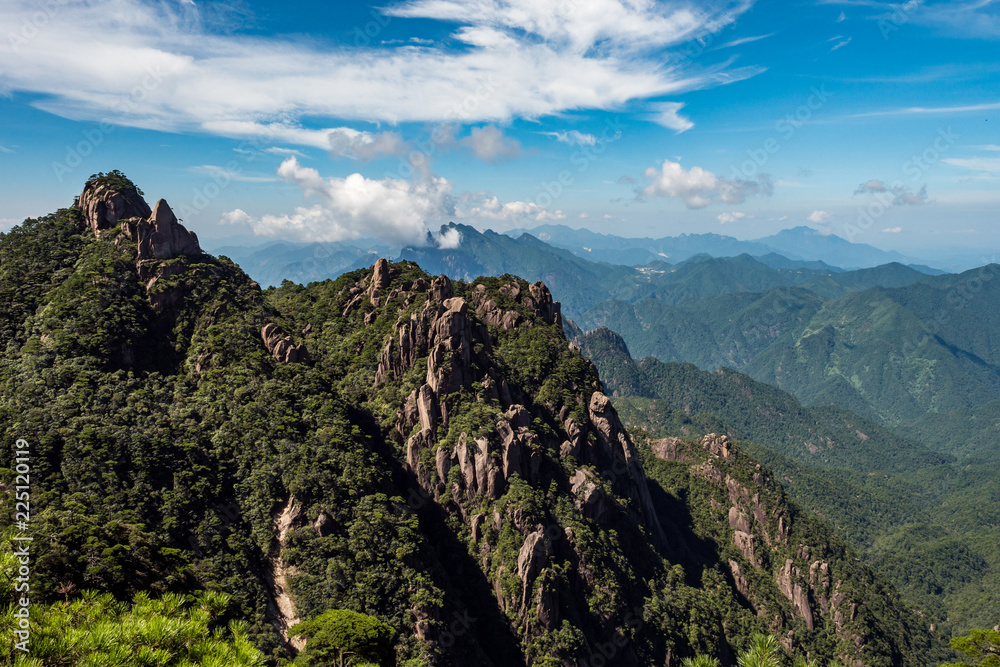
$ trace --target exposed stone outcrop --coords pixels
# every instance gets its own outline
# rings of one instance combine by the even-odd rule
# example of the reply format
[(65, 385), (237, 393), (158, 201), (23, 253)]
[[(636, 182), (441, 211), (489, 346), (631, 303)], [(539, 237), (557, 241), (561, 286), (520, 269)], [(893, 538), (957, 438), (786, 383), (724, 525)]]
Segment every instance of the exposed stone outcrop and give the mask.
[(550, 292), (546, 286), (540, 281), (529, 286), (529, 291), (534, 302), (533, 306), (545, 321), (550, 324), (562, 325), (561, 314), (561, 304), (554, 301)]
[(737, 530), (734, 533), (734, 544), (747, 560), (751, 562), (755, 567), (760, 568), (762, 563), (756, 551), (755, 538), (752, 534), (743, 531)]
[(803, 619), (808, 629), (813, 630), (815, 626), (813, 614), (809, 604), (807, 589), (804, 589), (800, 580), (801, 576), (799, 569), (795, 567), (793, 559), (786, 559), (784, 566), (776, 576), (776, 581), (781, 592), (791, 602), (794, 613)]
[(283, 363), (298, 362), (305, 362), (308, 358), (308, 354), (304, 343), (295, 345), (290, 335), (286, 335), (275, 323), (268, 323), (261, 329), (261, 337), (266, 348), (274, 357), (278, 361)]
[(682, 449), (682, 441), (678, 438), (674, 437), (662, 438), (664, 439), (655, 440), (650, 443), (654, 455), (661, 459), (683, 461), (688, 459), (680, 450)]
[(534, 581), (548, 563), (550, 552), (549, 544), (542, 529), (528, 534), (519, 552), (517, 563), (517, 574), (522, 582), (522, 593), (521, 604), (523, 609), (528, 605)]
[(475, 503), (476, 497), (480, 493), (490, 498), (495, 499), (499, 498), (505, 487), (503, 474), (489, 453), (489, 441), (484, 438), (471, 439), (464, 433), (460, 436), (455, 452), (463, 477), (469, 501)]
[(122, 225), (116, 243), (127, 237), (137, 244), (139, 264), (156, 260), (166, 260), (181, 256), (197, 256), (202, 254), (196, 235), (182, 226), (165, 200), (159, 199), (152, 210), (134, 187), (87, 183), (78, 200), (78, 204), (89, 227), (96, 236), (102, 236), (108, 231)]
[(706, 435), (703, 439), (703, 448), (713, 456), (728, 459), (730, 455), (732, 446), (725, 435), (719, 435), (713, 433)]
[(179, 288), (165, 288), (161, 282), (182, 270), (168, 261), (183, 256), (196, 257), (202, 254), (196, 235), (182, 226), (165, 200), (159, 199), (152, 210), (135, 187), (124, 182), (113, 185), (108, 182), (92, 181), (86, 185), (77, 202), (87, 226), (96, 237), (104, 237), (118, 230), (113, 239), (117, 247), (129, 239), (137, 248), (136, 265), (139, 278), (146, 282), (147, 295), (154, 309), (161, 312), (173, 305), (183, 296)]
[(292, 600), (288, 591), (287, 577), (298, 573), (285, 562), (282, 553), (287, 544), (287, 535), (291, 529), (301, 526), (303, 522), (302, 504), (292, 495), (279, 514), (275, 515), (273, 524), (274, 544), (267, 560), (264, 574), (268, 589), (269, 599), (265, 617), (279, 633), (288, 647), (294, 651), (301, 650), (305, 645), (305, 638), (290, 636), (289, 631), (299, 620)]
[(373, 273), (367, 294), (372, 305), (378, 306), (380, 302), (380, 296), (389, 284), (391, 278), (389, 266), (387, 260), (383, 258), (379, 258), (376, 262), (373, 268)]
[(730, 527), (735, 530), (744, 532), (749, 534), (751, 530), (749, 518), (740, 510), (734, 506), (730, 507), (728, 519)]
[(95, 185), (87, 184), (79, 198), (78, 204), (88, 225), (95, 236), (100, 236), (100, 231), (115, 228), (120, 220), (133, 218), (146, 219), (150, 217), (152, 212), (148, 205), (135, 188), (116, 188), (107, 184)]
[(603, 524), (608, 516), (612, 503), (590, 471), (583, 469), (578, 469), (570, 479), (571, 489), (576, 507), (583, 515), (599, 524)]
[(602, 454), (610, 459), (610, 470), (614, 477), (613, 486), (617, 492), (630, 496), (641, 511), (642, 516), (635, 518), (641, 523), (645, 523), (649, 528), (656, 543), (661, 546), (666, 546), (666, 539), (650, 496), (644, 472), (634, 447), (628, 434), (621, 423), (608, 397), (596, 390), (591, 396), (588, 406), (588, 411)]

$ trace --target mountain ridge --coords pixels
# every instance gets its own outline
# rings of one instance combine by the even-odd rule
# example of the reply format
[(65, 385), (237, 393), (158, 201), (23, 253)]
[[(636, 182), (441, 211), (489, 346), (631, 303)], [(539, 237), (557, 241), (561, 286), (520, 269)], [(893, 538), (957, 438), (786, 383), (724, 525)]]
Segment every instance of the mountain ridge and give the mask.
[[(73, 207), (0, 237), (0, 256), (22, 261), (0, 263), (0, 291), (28, 275), (23, 300), (3, 309), (5, 358), (0, 369), (0, 428), (34, 443), (35, 482), (49, 491), (36, 502), (37, 529), (64, 539), (36, 541), (37, 602), (61, 600), (60, 587), (97, 588), (126, 599), (139, 593), (221, 588), (235, 593), (230, 615), (249, 622), (250, 636), (274, 660), (294, 654), (286, 593), (298, 618), (311, 618), (330, 608), (349, 608), (378, 616), (396, 628), (395, 653), (406, 665), (575, 664), (613, 655), (616, 665), (670, 662), (705, 650), (729, 659), (739, 639), (760, 631), (781, 632), (789, 651), (874, 665), (923, 664), (923, 657), (939, 650), (915, 613), (899, 604), (890, 588), (817, 521), (796, 509), (765, 470), (718, 436), (675, 446), (671, 453), (630, 435), (602, 390), (597, 370), (562, 335), (560, 308), (545, 285), (510, 277), (458, 281), (431, 277), (411, 262), (384, 261), (307, 287), (290, 283), (265, 292), (233, 263), (201, 254), (171, 235), (163, 242), (127, 232), (135, 216), (111, 221), (95, 235), (83, 210)], [(461, 632), (452, 618), (473, 619)], [(48, 244), (49, 253), (24, 252)]]

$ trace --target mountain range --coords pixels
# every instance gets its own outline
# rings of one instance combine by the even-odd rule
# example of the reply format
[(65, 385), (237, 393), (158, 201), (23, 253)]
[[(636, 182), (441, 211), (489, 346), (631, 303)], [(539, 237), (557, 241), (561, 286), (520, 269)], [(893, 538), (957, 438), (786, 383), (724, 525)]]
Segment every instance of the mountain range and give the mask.
[[(208, 256), (161, 199), (151, 208), (132, 181), (117, 172), (92, 176), (74, 206), (23, 224), (0, 238), (0, 426), (6, 442), (25, 442), (31, 459), (31, 522), (2, 521), (0, 583), (12, 594), (15, 534), (30, 532), (38, 660), (69, 661), (85, 644), (68, 639), (98, 620), (109, 638), (126, 609), (147, 614), (154, 597), (164, 618), (116, 634), (118, 656), (157, 654), (159, 662), (182, 664), (176, 653), (204, 649), (198, 642), (142, 642), (182, 631), (186, 604), (228, 656), (210, 664), (314, 664), (334, 633), (321, 630), (331, 613), (350, 612), (380, 628), (361, 642), (359, 625), (336, 627), (382, 665), (671, 665), (700, 653), (729, 663), (761, 633), (779, 637), (785, 656), (856, 665), (924, 665), (948, 656), (944, 633), (820, 519), (794, 501), (776, 475), (721, 429), (666, 437), (620, 413), (606, 391), (634, 386), (649, 401), (674, 392), (657, 366), (624, 364), (637, 384), (600, 371), (601, 353), (593, 339), (571, 344), (560, 304), (546, 284), (507, 274), (459, 280), (429, 274), (415, 262), (378, 260), (332, 279), (265, 289), (229, 259)], [(877, 470), (941, 465), (938, 454), (859, 418), (840, 413), (813, 443), (842, 463), (879, 461), (852, 428), (901, 451)], [(646, 296), (675, 288), (635, 269), (586, 264), (567, 251), (563, 284), (586, 296), (578, 277), (622, 276), (622, 292)], [(797, 439), (819, 414), (800, 407), (794, 433), (772, 445), (792, 461)], [(15, 449), (3, 449), (0, 494), (13, 504)], [(499, 272), (509, 237), (482, 236), (502, 260), (483, 268)], [(758, 263), (769, 279), (797, 283), (792, 274)], [(773, 439), (746, 420), (738, 436)], [(855, 294), (860, 287), (834, 281), (828, 288)], [(738, 423), (731, 411), (715, 423)]]
[(564, 225), (547, 224), (530, 229), (515, 229), (504, 233), (516, 238), (524, 234), (529, 234), (555, 247), (563, 248), (594, 261), (637, 266), (661, 259), (676, 263), (698, 255), (707, 255), (713, 257), (730, 257), (746, 254), (759, 257), (774, 254), (795, 262), (802, 268), (830, 269), (835, 267), (862, 268), (895, 262), (915, 264), (914, 268), (931, 273), (941, 272), (919, 264), (919, 260), (908, 258), (895, 251), (884, 251), (867, 244), (853, 243), (833, 234), (829, 234), (804, 226), (786, 229), (768, 237), (747, 241), (713, 233), (685, 234), (673, 237), (651, 238), (628, 238), (602, 234), (586, 229), (573, 229)]

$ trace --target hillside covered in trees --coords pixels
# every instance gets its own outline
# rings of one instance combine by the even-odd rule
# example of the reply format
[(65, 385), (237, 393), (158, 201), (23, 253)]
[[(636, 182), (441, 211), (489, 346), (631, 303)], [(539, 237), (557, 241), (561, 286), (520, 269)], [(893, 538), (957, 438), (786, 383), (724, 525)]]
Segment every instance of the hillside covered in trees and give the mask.
[(76, 664), (67, 642), (79, 635), (153, 664), (322, 664), (322, 650), (348, 625), (371, 637), (370, 659), (382, 665), (673, 665), (702, 653), (729, 664), (761, 634), (777, 637), (779, 655), (865, 666), (924, 665), (947, 654), (929, 622), (818, 519), (793, 503), (772, 473), (720, 433), (661, 439), (625, 429), (593, 365), (563, 335), (561, 311), (546, 286), (509, 275), (461, 282), (428, 275), (412, 262), (379, 262), (332, 280), (263, 290), (229, 260), (207, 256), (162, 199), (152, 209), (124, 175), (93, 176), (74, 206), (23, 224), (0, 238), (0, 428), (6, 444), (0, 457), (0, 493), (14, 507), (16, 441), (23, 438), (30, 454), (31, 517), (26, 528), (3, 520), (4, 614), (13, 614), (16, 598), (9, 571), (15, 533), (30, 533), (32, 611), (37, 621), (34, 647), (44, 664)]
[(809, 407), (800, 403), (794, 396), (726, 367), (709, 373), (689, 364), (665, 363), (651, 357), (635, 362), (621, 337), (607, 329), (594, 330), (579, 339), (587, 356), (594, 361), (624, 421), (660, 437), (696, 437), (710, 432), (725, 433), (773, 471), (793, 498), (824, 520), (881, 572), (893, 581), (906, 600), (926, 610), (936, 622), (958, 633), (1000, 622), (995, 597), (1000, 584), (1000, 567), (995, 546), (1000, 536), (994, 519), (998, 507), (996, 471), (988, 455), (994, 445), (985, 435), (991, 420), (969, 418), (967, 431), (954, 433), (955, 445), (937, 452), (911, 436), (902, 436), (877, 423), (835, 406)]

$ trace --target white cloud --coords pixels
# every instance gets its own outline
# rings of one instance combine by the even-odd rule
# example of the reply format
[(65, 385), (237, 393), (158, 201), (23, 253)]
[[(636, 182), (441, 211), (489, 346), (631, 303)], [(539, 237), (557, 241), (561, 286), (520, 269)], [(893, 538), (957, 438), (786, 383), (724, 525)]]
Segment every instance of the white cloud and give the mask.
[(568, 130), (566, 131), (545, 132), (541, 133), (542, 135), (554, 137), (557, 141), (571, 145), (586, 146), (592, 146), (596, 144), (596, 137), (588, 133), (582, 133), (576, 130)]
[(725, 212), (718, 215), (717, 218), (721, 224), (728, 224), (736, 222), (747, 217), (747, 214), (743, 212)]
[(830, 221), (831, 215), (829, 212), (821, 210), (815, 210), (806, 218), (811, 222), (817, 224), (824, 224)]
[(975, 146), (974, 148), (987, 151), (1000, 151), (1000, 145), (989, 144), (985, 145)]
[(773, 189), (770, 177), (762, 174), (755, 181), (745, 180), (730, 180), (720, 177), (698, 166), (685, 170), (679, 163), (668, 160), (664, 161), (661, 168), (649, 167), (644, 173), (650, 181), (640, 193), (646, 196), (664, 196), (682, 198), (689, 209), (703, 208), (716, 200), (732, 204), (741, 204), (749, 197), (757, 195), (771, 196)]
[[(210, 120), (201, 124), (201, 130), (222, 136), (247, 140), (247, 147), (241, 147), (240, 151), (253, 152), (269, 144), (279, 142), (330, 150), (330, 135), (340, 130), (352, 130), (344, 128), (311, 129), (283, 121), (264, 123), (256, 121), (228, 120)], [(168, 129), (165, 125), (159, 129)], [(134, 124), (142, 126), (142, 122)]]
[[(1000, 38), (1000, 19), (994, 2), (979, 0), (958, 0), (949, 2), (927, 3), (916, 0), (909, 0), (901, 6), (909, 20), (941, 29), (951, 36), (963, 39), (976, 38), (995, 39)], [(890, 11), (886, 17), (891, 21), (895, 13)]]
[(253, 221), (251, 216), (241, 209), (233, 209), (235, 210), (223, 213), (220, 222), (224, 224), (239, 225), (251, 225)]
[(506, 137), (500, 129), (495, 126), (473, 127), (469, 135), (458, 142), (462, 145), (470, 147), (476, 156), (481, 159), (492, 162), (507, 158), (517, 157), (520, 153), (520, 143)]
[(461, 242), (461, 232), (456, 228), (450, 228), (436, 237), (436, 244), (439, 249), (455, 249), (459, 247)]
[[(455, 213), (450, 194), (453, 184), (438, 176), (414, 182), (387, 178), (379, 180), (369, 179), (357, 173), (341, 178), (324, 179), (317, 170), (300, 166), (296, 157), (289, 157), (279, 166), (278, 173), (280, 179), (300, 187), (305, 198), (318, 198), (322, 202), (309, 207), (296, 207), (293, 214), (265, 215), (258, 219), (252, 218), (249, 222), (255, 234), (266, 236), (286, 236), (312, 241), (332, 241), (371, 236), (393, 243), (422, 246), (430, 243), (429, 222), (440, 222)], [(235, 222), (246, 222), (247, 215), (235, 211), (228, 214)]]
[(974, 158), (944, 158), (942, 161), (948, 164), (976, 171), (991, 173), (1000, 173), (1000, 158), (984, 157), (976, 157)]
[(972, 105), (963, 105), (948, 107), (911, 107), (864, 113), (850, 115), (849, 118), (859, 118), (889, 116), (904, 115), (927, 115), (950, 114), (965, 113), (995, 110), (1000, 109), (1000, 102), (991, 102)]
[(657, 123), (666, 128), (675, 130), (678, 134), (693, 128), (695, 124), (687, 118), (680, 115), (679, 111), (684, 107), (684, 103), (670, 102), (663, 102), (651, 105), (655, 113), (649, 115), (646, 119)]
[(902, 232), (902, 228), (898, 226), (895, 227), (891, 227), (880, 230), (884, 233), (891, 233), (893, 234)]
[(886, 201), (891, 195), (891, 204), (895, 206), (913, 205), (918, 206), (930, 203), (925, 184), (916, 194), (907, 186), (897, 183), (889, 185), (880, 180), (870, 180), (858, 186), (854, 193), (855, 195), (868, 193), (877, 194), (887, 193), (887, 197), (883, 198), (883, 203), (890, 203)]
[(534, 221), (538, 222), (553, 221), (565, 219), (565, 215), (561, 210), (551, 211), (533, 202), (516, 201), (501, 203), (497, 196), (481, 196), (470, 202), (470, 207), (457, 210), (457, 215), (460, 217), (485, 221), (489, 220), (513, 222), (518, 221)]
[[(752, 6), (748, 0), (733, 0), (710, 6), (673, 0), (588, 0), (584, 2), (538, 3), (527, 0), (414, 0), (382, 10), (394, 16), (436, 20), (458, 26), (446, 42), (462, 48), (440, 46), (324, 45), (321, 41), (212, 32), (196, 12), (173, 3), (144, 0), (91, 0), (60, 3), (57, 19), (49, 21), (32, 39), (0, 44), (0, 62), (5, 88), (37, 95), (35, 106), (64, 117), (169, 131), (202, 132), (246, 138), (267, 130), (270, 141), (328, 149), (331, 128), (306, 127), (305, 118), (337, 118), (349, 121), (494, 122), (519, 117), (534, 118), (579, 109), (614, 109), (631, 100), (652, 98), (734, 81), (758, 74), (761, 68), (697, 68), (671, 57), (671, 50), (698, 36), (720, 31)], [(36, 0), (6, 0), (0, 4), (0, 26), (28, 25), (38, 9)]]
[(842, 11), (836, 20), (836, 23), (844, 22), (847, 18), (845, 12)]
[(591, 0), (587, 2), (535, 2), (531, 0), (479, 0), (475, 2), (456, 0), (412, 0), (389, 10), (392, 15), (414, 18), (428, 18), (474, 26), (464, 29), (482, 31), (481, 40), (498, 40), (522, 33), (540, 38), (549, 43), (562, 45), (571, 52), (586, 53), (598, 44), (617, 52), (649, 49), (677, 43), (695, 37), (699, 28), (717, 30), (747, 9), (748, 5), (735, 3), (716, 17), (708, 15), (704, 4), (660, 3), (630, 0)]
[(15, 152), (15, 151), (11, 149), (4, 146), (0, 145), (0, 153), (11, 154)]
[(292, 149), (283, 147), (271, 147), (264, 149), (265, 154), (266, 153), (278, 155), (292, 155), (300, 157), (305, 157), (305, 155), (300, 151), (296, 149)]

